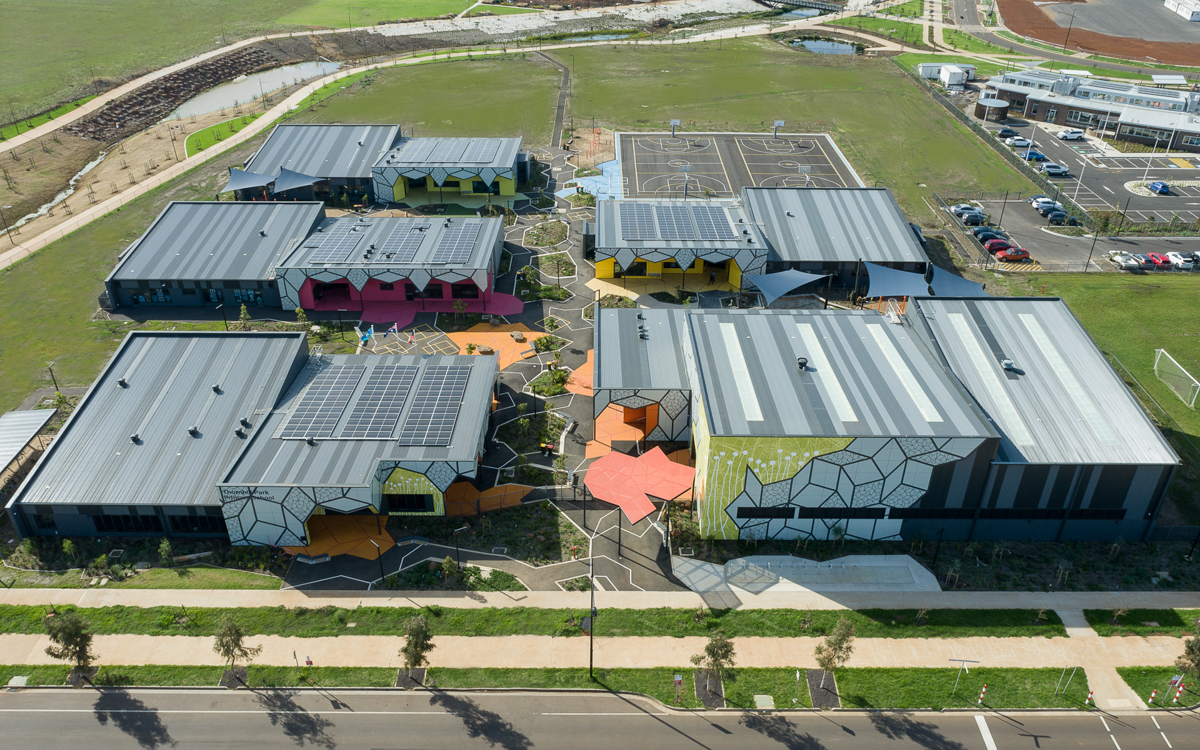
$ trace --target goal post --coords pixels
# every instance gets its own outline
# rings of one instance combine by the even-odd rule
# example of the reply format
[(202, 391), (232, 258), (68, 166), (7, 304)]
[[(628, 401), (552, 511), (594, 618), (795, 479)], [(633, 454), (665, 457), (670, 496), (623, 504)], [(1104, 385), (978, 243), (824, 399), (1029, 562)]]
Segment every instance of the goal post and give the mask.
[(1195, 408), (1197, 397), (1200, 392), (1200, 383), (1185, 369), (1164, 349), (1156, 349), (1154, 368), (1156, 377), (1165, 384), (1190, 408)]

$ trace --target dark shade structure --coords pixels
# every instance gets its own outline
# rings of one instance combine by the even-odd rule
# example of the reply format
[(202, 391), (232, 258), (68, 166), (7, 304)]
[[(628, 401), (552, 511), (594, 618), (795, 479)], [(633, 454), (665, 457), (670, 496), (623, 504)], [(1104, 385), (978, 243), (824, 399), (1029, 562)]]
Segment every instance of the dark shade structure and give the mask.
[(280, 193), (299, 188), (310, 187), (324, 178), (310, 176), (284, 168), (282, 168), (279, 176), (274, 179), (274, 185), (273, 192)]
[(932, 270), (932, 277), (930, 281), (930, 291), (934, 296), (943, 297), (978, 298), (989, 296), (982, 285), (964, 278), (944, 269), (935, 266)]
[(762, 275), (745, 276), (745, 279), (758, 288), (759, 292), (763, 295), (765, 303), (768, 307), (776, 300), (801, 286), (827, 278), (828, 274), (821, 275), (806, 273), (792, 269), (788, 269), (780, 272)]
[(901, 271), (874, 263), (864, 262), (864, 266), (868, 276), (868, 288), (865, 296), (873, 298), (882, 297), (897, 297), (926, 296), (930, 294), (929, 286), (923, 274)]
[(250, 172), (237, 169), (230, 169), (230, 179), (222, 192), (236, 191), (266, 187), (277, 179), (267, 175), (254, 172)]

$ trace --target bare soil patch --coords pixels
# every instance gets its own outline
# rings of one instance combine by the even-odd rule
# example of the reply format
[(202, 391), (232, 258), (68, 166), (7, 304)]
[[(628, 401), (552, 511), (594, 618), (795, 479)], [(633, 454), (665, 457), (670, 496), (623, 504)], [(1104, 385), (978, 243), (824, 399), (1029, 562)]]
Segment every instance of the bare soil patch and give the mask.
[(819, 669), (814, 670), (806, 670), (806, 678), (812, 702), (813, 708), (826, 709), (840, 708), (841, 704), (836, 683), (836, 678), (831, 674), (827, 674)]
[(1049, 43), (1061, 45), (1069, 41), (1069, 49), (1080, 49), (1118, 56), (1138, 58), (1152, 57), (1159, 62), (1183, 65), (1200, 65), (1200, 44), (1147, 41), (1130, 37), (1116, 37), (1077, 28), (1068, 29), (1060, 26), (1032, 0), (999, 0), (1000, 12), (1006, 26), (1016, 33)]

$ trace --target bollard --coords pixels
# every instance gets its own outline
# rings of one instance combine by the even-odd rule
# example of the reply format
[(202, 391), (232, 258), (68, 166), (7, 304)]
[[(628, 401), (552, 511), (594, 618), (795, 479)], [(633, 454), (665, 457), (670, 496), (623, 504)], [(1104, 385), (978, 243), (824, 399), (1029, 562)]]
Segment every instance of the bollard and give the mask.
[(981, 705), (984, 699), (986, 693), (987, 687), (986, 683), (983, 686), (976, 705)]
[(1089, 693), (1085, 701), (1085, 706), (1089, 705), (1092, 702), (1093, 698), (1094, 691), (1090, 690), (1089, 689)]

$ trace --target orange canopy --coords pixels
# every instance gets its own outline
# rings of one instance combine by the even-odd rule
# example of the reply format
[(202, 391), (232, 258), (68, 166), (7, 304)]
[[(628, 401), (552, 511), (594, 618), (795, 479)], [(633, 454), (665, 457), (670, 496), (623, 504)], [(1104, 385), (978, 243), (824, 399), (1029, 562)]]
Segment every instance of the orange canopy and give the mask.
[(693, 468), (670, 461), (660, 448), (656, 448), (636, 458), (622, 453), (612, 452), (600, 458), (587, 470), (585, 484), (595, 498), (618, 506), (633, 524), (652, 514), (655, 508), (648, 495), (669, 501), (691, 488), (694, 476)]

